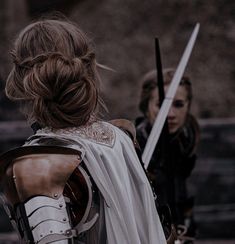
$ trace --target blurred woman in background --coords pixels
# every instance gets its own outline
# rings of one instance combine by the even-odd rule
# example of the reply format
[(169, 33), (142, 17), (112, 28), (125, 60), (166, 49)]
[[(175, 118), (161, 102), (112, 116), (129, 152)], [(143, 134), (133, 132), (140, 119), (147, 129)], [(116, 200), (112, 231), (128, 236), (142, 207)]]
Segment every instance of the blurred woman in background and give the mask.
[[(148, 173), (158, 197), (158, 204), (161, 206), (169, 204), (172, 214), (173, 220), (176, 225), (183, 225), (187, 227), (187, 235), (194, 236), (195, 232), (194, 222), (192, 218), (192, 214), (193, 198), (188, 196), (186, 182), (192, 171), (195, 165), (196, 159), (196, 149), (199, 137), (199, 129), (198, 124), (195, 118), (190, 112), (190, 107), (192, 100), (192, 87), (189, 77), (183, 76), (175, 95), (172, 105), (167, 116), (167, 122), (169, 133), (168, 138), (161, 138), (167, 141), (164, 148), (158, 143), (151, 159), (148, 169)], [(142, 88), (139, 106), (140, 111), (143, 113), (143, 116), (136, 119), (137, 139), (143, 152), (146, 143), (156, 117), (159, 111), (159, 97), (157, 79), (157, 74), (156, 70), (152, 70), (143, 77), (142, 84)], [(174, 75), (175, 70), (171, 68), (163, 69), (164, 87), (166, 92)]]

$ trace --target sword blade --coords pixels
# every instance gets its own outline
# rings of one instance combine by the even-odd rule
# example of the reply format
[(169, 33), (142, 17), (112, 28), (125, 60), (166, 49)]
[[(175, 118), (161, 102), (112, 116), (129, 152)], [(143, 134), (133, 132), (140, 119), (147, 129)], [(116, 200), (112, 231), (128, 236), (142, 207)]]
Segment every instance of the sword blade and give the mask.
[(146, 170), (148, 166), (153, 153), (157, 143), (164, 124), (171, 106), (178, 87), (185, 70), (186, 67), (193, 48), (198, 34), (199, 28), (199, 23), (197, 23), (192, 33), (187, 45), (185, 49), (182, 57), (177, 68), (173, 77), (166, 95), (162, 105), (156, 118), (149, 136), (144, 150), (143, 152), (142, 159)]

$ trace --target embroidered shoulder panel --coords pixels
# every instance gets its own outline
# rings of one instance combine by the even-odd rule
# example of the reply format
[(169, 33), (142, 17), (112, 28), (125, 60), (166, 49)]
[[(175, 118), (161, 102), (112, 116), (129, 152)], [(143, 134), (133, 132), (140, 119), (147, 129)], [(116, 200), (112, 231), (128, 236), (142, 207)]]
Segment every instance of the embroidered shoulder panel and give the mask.
[(108, 146), (113, 147), (113, 146), (115, 142), (115, 132), (113, 128), (108, 123), (102, 122), (94, 122), (94, 123), (79, 127), (72, 127), (64, 129), (54, 129), (46, 127), (38, 131), (37, 130), (37, 135), (43, 134), (47, 134), (49, 137), (51, 133), (52, 134), (64, 137), (68, 137), (72, 139), (76, 140), (76, 138), (80, 138), (84, 139), (89, 140), (96, 143), (101, 144)]

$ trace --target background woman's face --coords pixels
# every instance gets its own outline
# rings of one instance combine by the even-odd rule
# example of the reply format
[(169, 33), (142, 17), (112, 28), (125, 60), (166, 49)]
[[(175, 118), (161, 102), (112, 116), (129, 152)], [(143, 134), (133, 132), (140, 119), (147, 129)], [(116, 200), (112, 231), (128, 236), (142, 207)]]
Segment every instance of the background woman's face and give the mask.
[[(187, 91), (184, 86), (180, 85), (178, 88), (171, 107), (168, 114), (167, 119), (169, 130), (171, 134), (176, 132), (178, 129), (182, 127), (186, 119), (187, 114), (189, 109), (189, 102), (187, 98)], [(152, 91), (148, 106), (147, 117), (149, 120), (152, 125), (159, 111), (159, 100), (158, 89), (156, 88)], [(165, 90), (166, 92), (168, 88), (166, 85)]]

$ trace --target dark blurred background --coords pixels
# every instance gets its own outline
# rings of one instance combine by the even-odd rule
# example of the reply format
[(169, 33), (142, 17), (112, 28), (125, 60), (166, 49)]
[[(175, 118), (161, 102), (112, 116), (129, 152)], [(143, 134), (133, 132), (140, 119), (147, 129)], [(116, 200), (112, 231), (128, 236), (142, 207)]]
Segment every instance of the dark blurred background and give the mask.
[[(147, 1), (135, 0), (102, 0), (98, 1), (82, 0), (0, 0), (0, 7), (0, 148), (0, 152), (22, 144), (25, 139), (32, 132), (23, 117), (18, 111), (17, 106), (7, 100), (4, 94), (5, 81), (11, 67), (9, 52), (13, 41), (19, 30), (32, 21), (43, 15), (49, 15), (55, 11), (59, 11), (79, 25), (95, 43), (98, 62), (106, 65), (115, 70), (114, 72), (106, 71), (101, 73), (103, 81), (102, 86), (103, 95), (109, 111), (105, 119), (122, 118), (133, 120), (139, 115), (138, 104), (141, 85), (140, 78), (146, 72), (155, 67), (154, 37), (159, 37), (160, 42), (163, 67), (176, 67), (186, 44), (196, 23), (201, 23), (200, 32), (186, 71), (191, 78), (194, 89), (193, 114), (199, 119), (201, 128), (201, 140), (198, 153), (198, 162), (189, 183), (190, 192), (196, 195), (195, 217), (198, 223), (198, 240), (223, 240), (222, 242), (235, 239), (235, 197), (234, 193), (235, 181), (235, 72), (234, 58), (235, 54), (235, 1), (227, 0), (151, 0)], [(0, 207), (0, 231), (5, 233), (11, 230), (8, 221)], [(0, 237), (0, 243), (7, 243), (6, 239), (10, 240), (9, 235)]]

